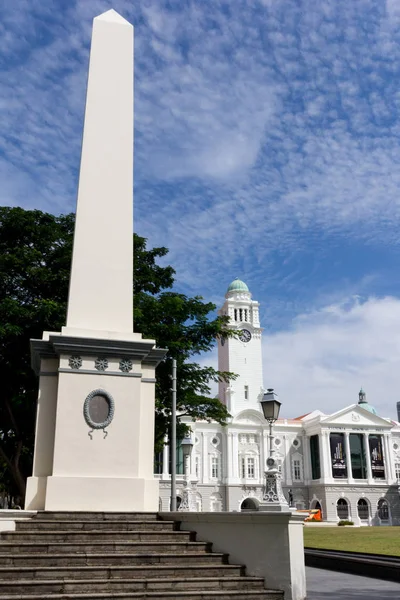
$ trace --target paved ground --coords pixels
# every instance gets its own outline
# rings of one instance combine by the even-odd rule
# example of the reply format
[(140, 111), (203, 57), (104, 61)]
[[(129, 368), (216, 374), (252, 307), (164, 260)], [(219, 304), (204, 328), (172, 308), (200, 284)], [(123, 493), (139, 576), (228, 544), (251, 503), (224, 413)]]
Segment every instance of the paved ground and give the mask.
[(306, 568), (307, 586), (307, 600), (400, 600), (400, 583), (393, 582), (376, 579), (343, 573), (308, 567)]

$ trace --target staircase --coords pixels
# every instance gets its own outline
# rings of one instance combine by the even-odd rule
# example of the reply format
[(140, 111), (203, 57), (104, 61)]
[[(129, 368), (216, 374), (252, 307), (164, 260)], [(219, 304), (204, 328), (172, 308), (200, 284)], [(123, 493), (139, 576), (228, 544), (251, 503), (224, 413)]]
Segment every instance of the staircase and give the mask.
[(283, 591), (265, 590), (263, 578), (245, 576), (244, 566), (228, 564), (228, 555), (212, 552), (211, 544), (196, 541), (196, 533), (179, 531), (173, 521), (159, 520), (157, 513), (93, 513), (39, 512), (33, 518), (16, 522), (16, 531), (0, 533), (0, 600), (89, 599), (149, 599), (160, 600), (170, 598), (186, 600), (214, 599), (227, 600), (283, 600)]

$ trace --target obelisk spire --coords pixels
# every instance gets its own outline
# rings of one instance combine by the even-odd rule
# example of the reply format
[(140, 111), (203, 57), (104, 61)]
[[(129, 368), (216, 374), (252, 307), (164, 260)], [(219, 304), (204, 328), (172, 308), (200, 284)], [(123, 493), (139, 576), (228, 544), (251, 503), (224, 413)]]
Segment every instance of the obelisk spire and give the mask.
[(133, 277), (133, 85), (134, 81), (133, 60), (133, 26), (112, 9), (94, 19), (90, 58), (77, 206), (75, 232), (66, 329), (80, 329), (128, 333), (133, 331), (132, 287)]

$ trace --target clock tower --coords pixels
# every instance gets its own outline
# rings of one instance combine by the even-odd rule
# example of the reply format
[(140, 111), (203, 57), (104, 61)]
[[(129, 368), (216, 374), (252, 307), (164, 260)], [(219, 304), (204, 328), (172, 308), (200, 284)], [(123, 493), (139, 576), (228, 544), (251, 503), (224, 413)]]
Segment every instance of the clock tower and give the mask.
[(231, 371), (239, 376), (229, 383), (223, 382), (219, 383), (219, 398), (227, 407), (232, 416), (246, 409), (262, 410), (259, 403), (264, 391), (263, 383), (261, 337), (262, 331), (259, 320), (259, 303), (253, 300), (247, 285), (239, 279), (235, 279), (229, 286), (227, 290), (225, 303), (218, 313), (222, 315), (226, 315), (230, 317), (229, 328), (242, 331), (238, 338), (218, 339), (218, 368), (222, 371)]

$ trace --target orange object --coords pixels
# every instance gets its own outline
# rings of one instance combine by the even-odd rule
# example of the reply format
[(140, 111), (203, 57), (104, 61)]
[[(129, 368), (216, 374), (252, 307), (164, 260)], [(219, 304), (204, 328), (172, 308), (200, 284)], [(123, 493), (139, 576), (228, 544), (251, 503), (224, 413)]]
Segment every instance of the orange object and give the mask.
[(308, 512), (310, 513), (309, 516), (304, 520), (307, 521), (322, 521), (322, 514), (320, 509), (313, 509)]

